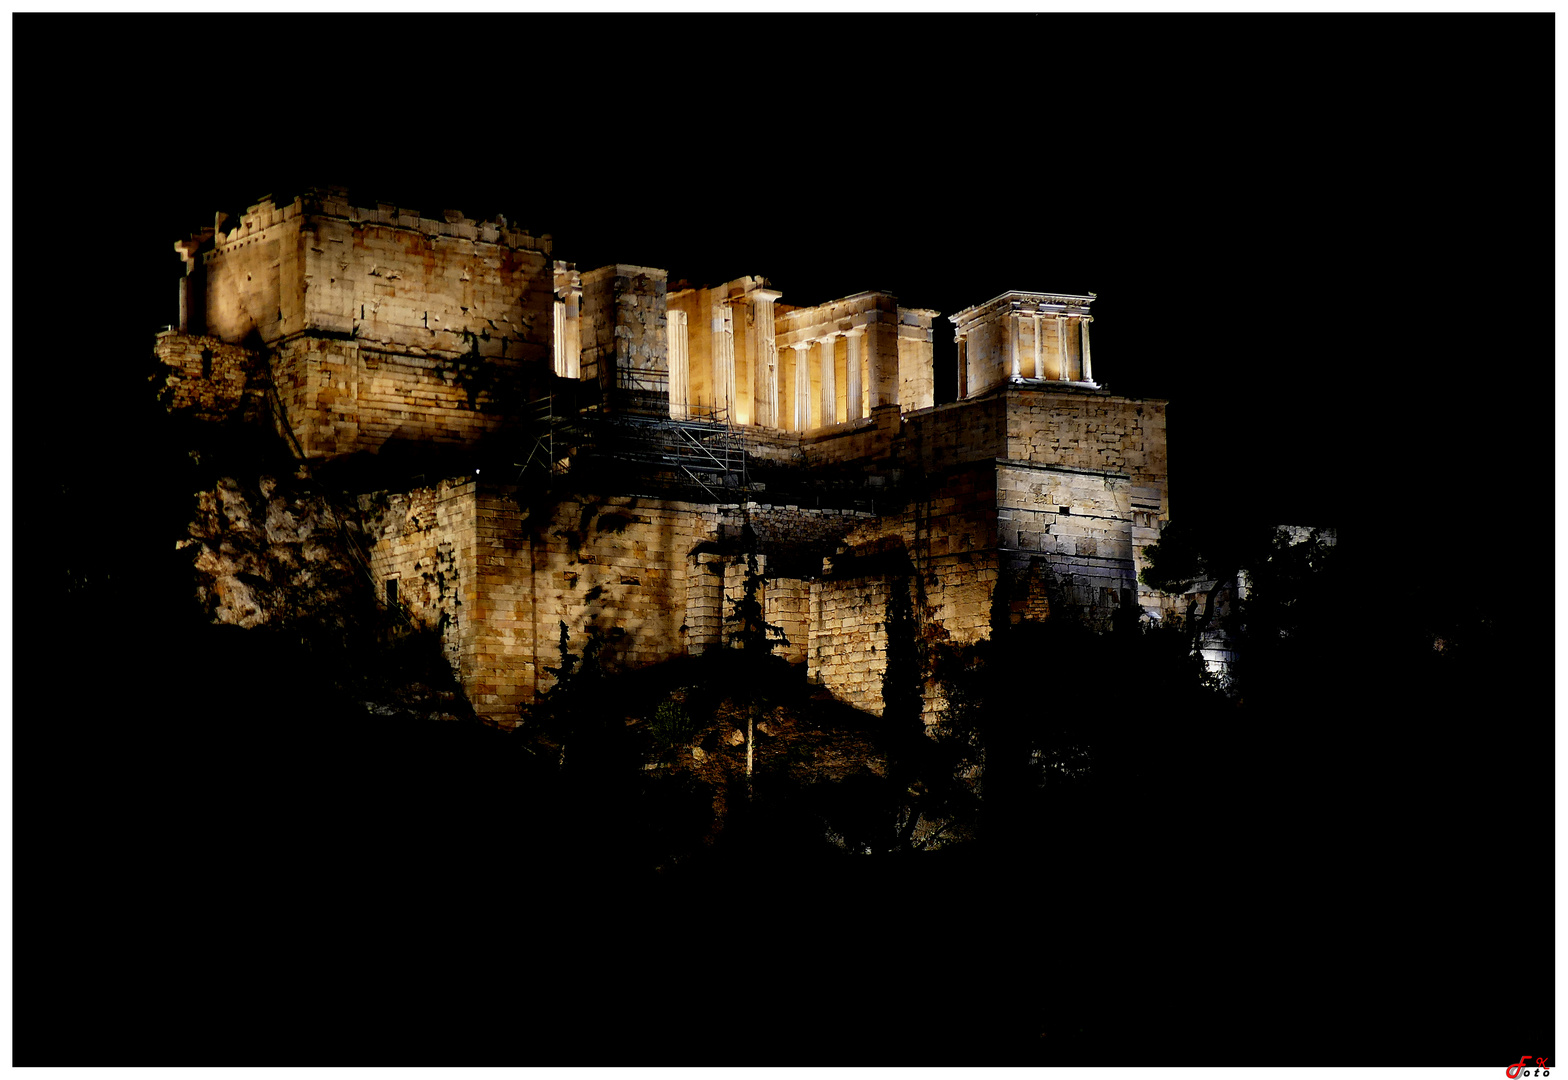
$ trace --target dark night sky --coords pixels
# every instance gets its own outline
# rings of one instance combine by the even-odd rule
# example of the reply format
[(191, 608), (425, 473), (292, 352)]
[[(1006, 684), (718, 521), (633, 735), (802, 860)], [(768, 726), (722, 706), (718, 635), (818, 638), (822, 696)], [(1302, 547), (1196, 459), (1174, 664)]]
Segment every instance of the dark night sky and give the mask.
[[(134, 511), (137, 432), (122, 404), (138, 393), (154, 333), (176, 319), (177, 240), (263, 194), (337, 181), (372, 199), (483, 216), (502, 211), (584, 269), (615, 261), (656, 266), (700, 284), (760, 273), (797, 304), (878, 288), (945, 315), (1013, 288), (1095, 293), (1095, 375), (1119, 392), (1168, 398), (1172, 513), (1339, 525), (1342, 549), (1368, 571), (1366, 593), (1346, 600), (1347, 654), (1368, 643), (1367, 615), (1410, 589), (1493, 604), (1501, 615), (1545, 610), (1550, 599), (1553, 468), (1553, 22), (1550, 16), (642, 17), (440, 19), (430, 16), (54, 17), (14, 16), (14, 366), (18, 520), (39, 520), (28, 500), (42, 494), (50, 527), (166, 547), (162, 532), (128, 535), (105, 501)], [(49, 680), (90, 711), (117, 699), (115, 686), (82, 686), (74, 667)], [(60, 646), (18, 622), (18, 671)], [(68, 635), (125, 612), (68, 611)], [(65, 416), (39, 402), (69, 386), (75, 407)], [(1550, 821), (1536, 822), (1541, 867), (1550, 867)], [(1390, 1031), (1388, 1052), (1434, 1060)], [(1498, 956), (1498, 965), (1550, 963), (1541, 954)], [(937, 356), (953, 352), (943, 318)]]

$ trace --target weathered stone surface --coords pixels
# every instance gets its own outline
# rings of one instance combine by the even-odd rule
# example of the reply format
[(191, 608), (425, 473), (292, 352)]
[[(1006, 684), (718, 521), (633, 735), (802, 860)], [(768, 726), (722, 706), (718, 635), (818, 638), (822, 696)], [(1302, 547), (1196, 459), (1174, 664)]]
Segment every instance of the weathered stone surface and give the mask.
[(326, 496), (279, 485), (275, 478), (263, 477), (259, 485), (225, 477), (213, 489), (197, 493), (188, 537), (177, 546), (192, 551), (197, 596), (213, 621), (249, 628), (262, 625), (315, 624), (343, 625), (342, 611), (354, 595), (363, 595), (364, 583), (343, 542), (337, 540), (342, 516)]
[[(278, 207), (269, 198), (175, 246), (187, 268), (180, 327), (157, 337), (161, 391), (170, 410), (279, 430), (309, 462), (405, 443), (474, 448), (509, 435), (531, 454), (531, 402), (571, 381), (601, 414), (666, 418), (673, 415), (723, 422), (744, 446), (746, 473), (713, 480), (709, 503), (649, 492), (646, 469), (574, 486), (572, 435), (551, 442), (549, 491), (463, 476), (361, 498), (350, 508), (308, 502), (271, 479), (255, 490), (222, 484), (202, 496), (195, 558), (213, 618), (252, 627), (280, 618), (292, 603), (322, 614), (335, 588), (439, 634), (448, 664), (478, 713), (510, 726), (552, 685), (562, 646), (616, 671), (738, 644), (737, 607), (754, 598), (778, 653), (846, 703), (881, 713), (889, 652), (911, 639), (922, 651), (977, 642), (1008, 621), (1075, 617), (1102, 629), (1130, 603), (1158, 615), (1174, 607), (1138, 583), (1145, 552), (1168, 517), (1165, 403), (1112, 395), (1095, 383), (1088, 339), (1090, 296), (1012, 291), (950, 317), (960, 347), (960, 401), (934, 407), (933, 336), (938, 313), (869, 291), (811, 306), (789, 305), (764, 277), (745, 276), (709, 288), (667, 283), (664, 269), (616, 263), (586, 272), (553, 257), (553, 241), (508, 226), (384, 203), (360, 205), (340, 189), (319, 189)], [(940, 686), (923, 687), (928, 720), (940, 704)]]

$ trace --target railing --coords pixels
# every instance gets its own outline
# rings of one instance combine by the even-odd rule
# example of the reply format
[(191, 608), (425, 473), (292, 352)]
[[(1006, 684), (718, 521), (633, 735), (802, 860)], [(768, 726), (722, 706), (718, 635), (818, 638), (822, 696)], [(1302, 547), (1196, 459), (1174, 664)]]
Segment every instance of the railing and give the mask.
[(667, 372), (651, 370), (630, 369), (617, 366), (615, 370), (615, 389), (620, 390), (629, 390), (646, 393), (660, 393), (667, 394), (669, 390), (669, 377)]

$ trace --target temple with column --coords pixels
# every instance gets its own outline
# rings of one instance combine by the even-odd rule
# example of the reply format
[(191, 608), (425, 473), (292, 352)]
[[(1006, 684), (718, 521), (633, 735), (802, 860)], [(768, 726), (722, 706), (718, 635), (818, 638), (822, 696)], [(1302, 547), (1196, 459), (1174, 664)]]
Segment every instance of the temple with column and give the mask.
[[(738, 644), (737, 601), (749, 587), (760, 597), (766, 622), (781, 629), (778, 652), (844, 701), (880, 713), (893, 605), (911, 611), (924, 649), (984, 639), (1002, 622), (1068, 617), (1103, 630), (1120, 612), (1160, 618), (1175, 603), (1139, 583), (1144, 551), (1167, 519), (1165, 401), (1114, 396), (1094, 381), (1089, 340), (1093, 294), (1011, 291), (947, 316), (957, 346), (957, 385), (936, 396), (933, 344), (941, 314), (875, 290), (802, 306), (762, 276), (694, 287), (659, 268), (621, 263), (585, 270), (555, 257), (554, 239), (450, 211), (429, 215), (388, 202), (356, 202), (344, 188), (318, 188), (288, 200), (264, 199), (174, 245), (183, 262), (178, 324), (157, 337), (168, 407), (215, 421), (272, 426), (306, 469), (347, 457), (435, 447), (503, 455), (500, 475), (465, 470), (400, 491), (357, 493), (370, 576), (383, 602), (440, 631), (455, 673), (480, 716), (510, 727), (552, 683), (563, 629), (570, 647), (601, 649), (604, 666), (641, 666)], [(923, 687), (927, 718), (935, 717), (943, 688)]]

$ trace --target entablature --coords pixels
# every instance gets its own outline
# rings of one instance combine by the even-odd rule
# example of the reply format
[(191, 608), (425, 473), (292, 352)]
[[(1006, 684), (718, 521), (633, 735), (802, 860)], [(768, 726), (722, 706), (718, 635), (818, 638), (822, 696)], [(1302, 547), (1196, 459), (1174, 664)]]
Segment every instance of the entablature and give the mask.
[(1094, 294), (1081, 295), (1011, 290), (981, 304), (970, 307), (948, 316), (949, 321), (954, 324), (956, 334), (962, 336), (973, 324), (1003, 315), (1015, 313), (1028, 314), (1074, 316), (1092, 320), (1088, 308), (1095, 298)]

